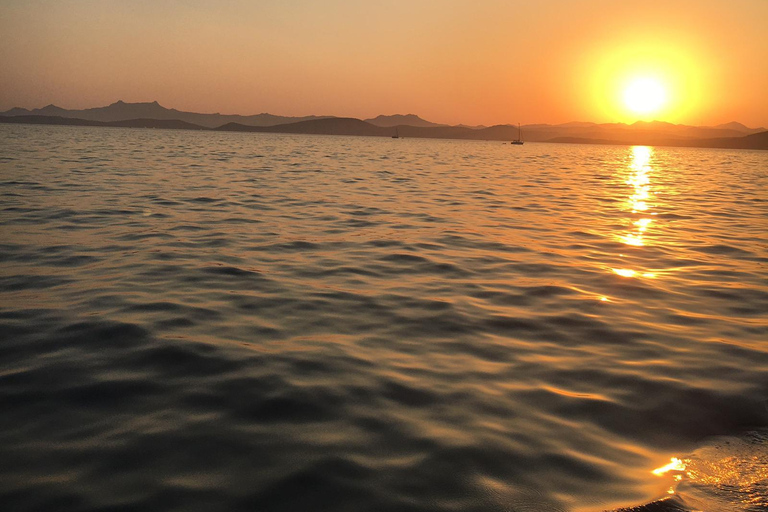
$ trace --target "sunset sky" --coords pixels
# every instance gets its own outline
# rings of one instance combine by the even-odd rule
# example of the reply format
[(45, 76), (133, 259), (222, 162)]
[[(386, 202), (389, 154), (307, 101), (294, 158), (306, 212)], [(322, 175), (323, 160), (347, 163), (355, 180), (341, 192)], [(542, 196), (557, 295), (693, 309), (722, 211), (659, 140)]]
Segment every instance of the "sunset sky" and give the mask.
[(751, 126), (768, 126), (768, 0), (534, 0), (417, 0), (377, 2), (334, 0), (247, 1), (243, 0), (0, 0), (0, 111), (15, 107), (37, 108), (52, 103), (65, 108), (104, 106), (119, 99), (129, 102), (157, 100), (166, 107), (190, 111), (251, 114), (263, 112), (294, 116), (315, 114), (368, 118), (379, 114), (414, 113), (432, 121), (451, 124), (560, 123), (572, 121), (623, 122), (654, 119), (694, 125), (712, 125), (736, 120)]

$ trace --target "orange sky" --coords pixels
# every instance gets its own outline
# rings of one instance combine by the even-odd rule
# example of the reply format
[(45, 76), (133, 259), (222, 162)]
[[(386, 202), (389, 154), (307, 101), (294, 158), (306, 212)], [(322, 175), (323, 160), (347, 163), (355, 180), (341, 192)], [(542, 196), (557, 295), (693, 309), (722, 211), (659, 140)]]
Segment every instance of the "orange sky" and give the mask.
[(16, 106), (35, 108), (51, 103), (67, 108), (102, 106), (115, 101), (159, 101), (163, 106), (192, 111), (248, 114), (266, 112), (283, 115), (323, 114), (367, 118), (383, 113), (416, 113), (429, 120), (451, 124), (556, 123), (572, 121), (629, 122), (642, 118), (628, 112), (619, 98), (630, 77), (652, 75), (663, 83), (668, 95), (666, 107), (651, 116), (664, 121), (697, 125), (711, 125), (736, 120), (751, 126), (768, 126), (768, 0), (527, 0), (412, 0), (380, 2), (329, 0), (209, 0), (0, 0), (0, 111)]

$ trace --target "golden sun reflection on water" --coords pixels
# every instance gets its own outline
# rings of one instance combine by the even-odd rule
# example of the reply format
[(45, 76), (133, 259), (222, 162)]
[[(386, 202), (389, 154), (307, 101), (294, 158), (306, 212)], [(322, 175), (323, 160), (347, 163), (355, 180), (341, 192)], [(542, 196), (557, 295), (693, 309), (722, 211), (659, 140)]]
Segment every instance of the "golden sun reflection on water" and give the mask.
[(637, 273), (636, 271), (629, 269), (612, 269), (614, 273), (623, 277), (634, 277)]
[(688, 457), (682, 459), (673, 457), (669, 463), (650, 472), (658, 477), (671, 477), (672, 481), (667, 493), (680, 495), (694, 510), (732, 510), (737, 511), (768, 510), (768, 457), (766, 457), (765, 436), (753, 431), (743, 438), (728, 438), (699, 449)]
[(615, 268), (611, 269), (614, 273), (623, 277), (637, 277), (653, 278), (657, 275), (652, 272), (643, 272), (643, 273), (630, 269), (620, 268), (622, 269)]
[(675, 457), (671, 458), (671, 462), (666, 465), (659, 468), (653, 470), (652, 472), (654, 475), (661, 476), (673, 471), (678, 472), (685, 471), (686, 465), (684, 461)]
[[(631, 160), (629, 165), (630, 175), (626, 183), (632, 187), (632, 191), (627, 200), (627, 212), (634, 217), (629, 232), (618, 236), (619, 241), (630, 247), (643, 247), (647, 245), (645, 237), (648, 230), (654, 220), (652, 216), (656, 215), (651, 210), (653, 206), (651, 200), (652, 196), (650, 175), (652, 168), (650, 163), (653, 152), (652, 147), (642, 146), (632, 146), (631, 151)], [(628, 278), (636, 278), (641, 277), (652, 278), (656, 275), (651, 272), (641, 272), (633, 269), (623, 268), (611, 268), (612, 272), (620, 276)]]
[[(666, 475), (670, 472), (675, 482), (680, 482), (687, 467), (686, 461), (673, 457), (670, 463), (656, 469), (652, 470), (652, 474), (661, 477)], [(675, 494), (675, 489), (673, 485), (667, 491), (668, 494)]]
[[(632, 160), (630, 164), (631, 175), (626, 184), (633, 186), (633, 192), (629, 197), (629, 207), (632, 214), (645, 213), (651, 208), (649, 201), (651, 194), (650, 178), (649, 173), (651, 171), (650, 160), (653, 152), (652, 148), (645, 146), (633, 146), (632, 151)], [(644, 236), (653, 219), (645, 216), (633, 222), (633, 227), (630, 233), (623, 236), (622, 240), (625, 244), (635, 246), (645, 246)]]

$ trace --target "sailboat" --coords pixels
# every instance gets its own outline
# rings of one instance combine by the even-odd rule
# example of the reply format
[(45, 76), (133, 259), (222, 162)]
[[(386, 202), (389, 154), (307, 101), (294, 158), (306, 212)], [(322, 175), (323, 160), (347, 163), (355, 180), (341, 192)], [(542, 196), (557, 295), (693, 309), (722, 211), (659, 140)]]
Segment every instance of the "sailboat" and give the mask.
[(395, 135), (392, 136), (392, 138), (399, 138), (399, 132), (398, 127), (394, 127), (396, 128), (396, 132)]
[(510, 142), (510, 144), (517, 145), (523, 145), (524, 143), (522, 139), (521, 132), (520, 124), (518, 124), (518, 137), (517, 139)]

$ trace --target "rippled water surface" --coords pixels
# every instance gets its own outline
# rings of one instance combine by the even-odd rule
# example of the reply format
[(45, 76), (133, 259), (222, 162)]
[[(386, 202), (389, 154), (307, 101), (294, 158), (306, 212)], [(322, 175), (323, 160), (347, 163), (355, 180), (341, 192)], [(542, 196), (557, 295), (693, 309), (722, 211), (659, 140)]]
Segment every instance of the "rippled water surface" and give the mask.
[[(676, 491), (670, 507), (760, 511), (768, 504), (767, 399), (768, 383), (767, 152), (501, 143), (0, 125), (0, 501), (6, 510), (555, 511), (597, 510), (642, 504)], [(675, 456), (683, 467), (651, 473)]]

